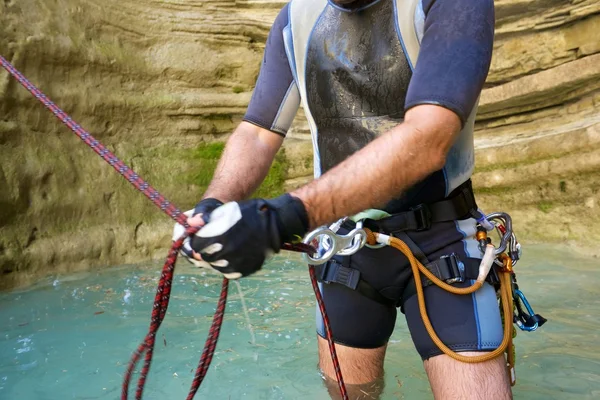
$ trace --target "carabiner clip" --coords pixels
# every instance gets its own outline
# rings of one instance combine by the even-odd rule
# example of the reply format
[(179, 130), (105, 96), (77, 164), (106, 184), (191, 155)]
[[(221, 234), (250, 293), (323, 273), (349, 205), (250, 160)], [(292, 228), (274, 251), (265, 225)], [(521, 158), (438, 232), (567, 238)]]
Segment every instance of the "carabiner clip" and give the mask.
[(362, 227), (362, 222), (359, 221), (354, 229), (345, 235), (338, 235), (336, 232), (342, 224), (333, 224), (331, 228), (325, 227), (318, 228), (311, 232), (304, 238), (303, 243), (310, 244), (314, 239), (320, 242), (321, 248), (324, 252), (316, 256), (311, 255), (304, 253), (303, 257), (309, 264), (316, 265), (320, 265), (326, 263), (335, 255), (345, 256), (354, 254), (366, 244), (367, 238), (366, 233)]
[[(514, 314), (514, 321), (521, 330), (531, 332), (542, 326), (547, 320), (541, 316), (537, 314), (535, 314), (532, 308), (524, 294), (518, 289), (514, 289), (514, 297), (518, 314)], [(526, 308), (526, 312), (523, 311), (521, 304)]]
[(511, 217), (507, 213), (501, 212), (497, 212), (489, 214), (485, 218), (491, 222), (497, 219), (503, 223), (504, 231), (503, 233), (497, 226), (496, 229), (501, 233), (501, 239), (499, 244), (495, 250), (495, 254), (498, 255), (504, 252), (507, 248), (511, 239), (513, 234), (512, 225), (512, 221)]

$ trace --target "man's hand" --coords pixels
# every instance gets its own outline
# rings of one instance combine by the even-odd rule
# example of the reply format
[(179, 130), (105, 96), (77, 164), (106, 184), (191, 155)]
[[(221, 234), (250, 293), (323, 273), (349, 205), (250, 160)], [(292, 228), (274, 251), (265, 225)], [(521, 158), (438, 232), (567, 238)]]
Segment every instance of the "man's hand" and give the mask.
[[(188, 223), (193, 226), (202, 226), (209, 222), (210, 214), (217, 208), (224, 204), (221, 201), (213, 198), (207, 198), (202, 200), (196, 205), (194, 209), (186, 212), (184, 214), (189, 217)], [(191, 247), (190, 239), (188, 236), (185, 240), (179, 252), (191, 263), (199, 267), (209, 267), (209, 265), (201, 260), (200, 255), (195, 254)], [(185, 228), (180, 224), (176, 223), (174, 228), (173, 237), (173, 241), (179, 239), (185, 232)]]
[(260, 269), (269, 254), (279, 252), (283, 243), (295, 241), (301, 238), (306, 232), (308, 228), (308, 217), (303, 203), (298, 199), (287, 194), (271, 200), (256, 199), (240, 202), (230, 202), (218, 208), (210, 214), (210, 221), (195, 234), (191, 241), (191, 247), (195, 253), (199, 254), (202, 260), (229, 279), (235, 279), (252, 274)]

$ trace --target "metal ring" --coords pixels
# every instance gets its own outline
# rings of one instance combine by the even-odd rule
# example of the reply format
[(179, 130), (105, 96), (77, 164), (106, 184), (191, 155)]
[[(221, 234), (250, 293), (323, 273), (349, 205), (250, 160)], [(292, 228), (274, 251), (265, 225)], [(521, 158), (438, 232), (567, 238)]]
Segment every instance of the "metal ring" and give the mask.
[(497, 212), (489, 214), (485, 218), (490, 222), (497, 219), (503, 222), (506, 231), (502, 236), (499, 244), (494, 251), (495, 255), (499, 255), (505, 251), (513, 234), (512, 227), (512, 220), (509, 214), (502, 212)]
[(320, 248), (326, 252), (317, 256), (307, 254), (303, 254), (304, 259), (309, 263), (315, 265), (323, 264), (330, 260), (335, 255), (347, 256), (354, 254), (362, 248), (367, 243), (367, 235), (362, 226), (362, 222), (359, 221), (354, 229), (345, 235), (338, 235), (332, 229), (325, 227), (318, 228), (308, 234), (304, 239), (304, 243), (309, 244), (315, 240), (319, 240)]
[(304, 259), (308, 262), (313, 265), (320, 265), (325, 263), (331, 259), (336, 253), (336, 234), (328, 228), (318, 228), (308, 234), (305, 238), (303, 242), (309, 245), (314, 240), (322, 237), (326, 237), (330, 239), (332, 243), (331, 247), (324, 253), (315, 257), (309, 254), (305, 253), (303, 255)]
[(366, 233), (363, 229), (355, 229), (348, 234), (352, 236), (351, 245), (342, 249), (337, 252), (337, 254), (342, 256), (353, 255), (363, 247), (366, 243), (367, 238)]

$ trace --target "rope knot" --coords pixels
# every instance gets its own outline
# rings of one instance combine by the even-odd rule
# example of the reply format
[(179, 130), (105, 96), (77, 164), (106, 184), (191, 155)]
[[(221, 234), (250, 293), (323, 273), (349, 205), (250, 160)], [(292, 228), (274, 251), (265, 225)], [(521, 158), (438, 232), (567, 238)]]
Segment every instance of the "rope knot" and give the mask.
[(375, 234), (370, 229), (366, 228), (364, 228), (364, 230), (367, 236), (367, 244), (372, 245), (374, 245), (378, 244)]

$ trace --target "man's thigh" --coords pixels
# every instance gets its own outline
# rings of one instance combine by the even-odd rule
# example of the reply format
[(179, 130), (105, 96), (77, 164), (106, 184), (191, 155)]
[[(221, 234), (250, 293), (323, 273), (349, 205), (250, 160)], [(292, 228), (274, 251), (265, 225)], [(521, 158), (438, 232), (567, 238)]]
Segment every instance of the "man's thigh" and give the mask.
[[(386, 345), (373, 349), (365, 349), (357, 348), (336, 344), (336, 351), (342, 374), (345, 383), (351, 385), (362, 385), (375, 382), (383, 376), (383, 365), (386, 349)], [(329, 349), (327, 340), (318, 335), (319, 362), (319, 366), (324, 376), (332, 381), (336, 381), (335, 371)], [(338, 385), (332, 385), (336, 391)]]
[[(435, 399), (511, 399), (511, 390), (504, 355), (483, 363), (466, 363), (457, 361), (446, 355), (433, 343), (423, 324), (416, 296), (405, 301), (404, 308), (408, 326), (415, 346), (423, 360)], [(425, 288), (425, 299), (427, 312), (436, 333), (444, 344), (454, 351), (466, 355), (479, 355), (495, 350), (501, 343), (503, 336), (503, 329), (495, 291), (487, 282), (481, 289), (470, 295), (455, 295), (433, 286)], [(459, 286), (471, 285), (470, 281)]]
[[(432, 390), (435, 399), (502, 400), (508, 400), (512, 398), (511, 387), (506, 367), (506, 363), (504, 355), (482, 363), (465, 363), (457, 361), (446, 355), (438, 355), (423, 362)], [(474, 356), (483, 354), (480, 352), (461, 352), (462, 355)]]
[[(376, 381), (383, 374), (383, 365), (387, 343), (393, 331), (397, 312), (394, 306), (384, 305), (368, 298), (356, 291), (338, 284), (320, 284), (321, 291), (336, 345), (336, 350), (345, 382), (349, 384), (362, 384)], [(326, 377), (335, 380), (335, 372), (333, 367), (325, 332), (323, 320), (317, 307), (317, 326), (319, 353), (319, 366)]]
[[(396, 316), (396, 308), (392, 306), (385, 306), (374, 301), (349, 288), (336, 284), (321, 284), (321, 290), (330, 321), (336, 345), (336, 350), (341, 370), (349, 397), (353, 399), (367, 398), (378, 399), (384, 389), (383, 368), (387, 343), (394, 327)], [(336, 380), (336, 375), (325, 334), (323, 321), (317, 308), (317, 324), (319, 359), (319, 366), (325, 378), (325, 383), (332, 399), (339, 399), (339, 390)]]

